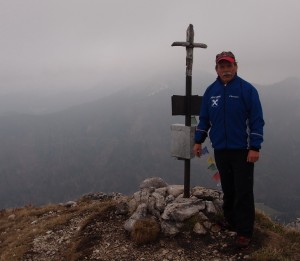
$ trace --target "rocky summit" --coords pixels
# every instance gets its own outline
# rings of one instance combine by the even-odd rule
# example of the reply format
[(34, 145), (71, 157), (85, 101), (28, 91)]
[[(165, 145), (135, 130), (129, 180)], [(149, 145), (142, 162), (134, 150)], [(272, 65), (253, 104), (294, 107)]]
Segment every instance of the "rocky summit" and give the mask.
[(140, 185), (139, 190), (130, 196), (117, 193), (93, 193), (85, 195), (77, 200), (59, 204), (51, 204), (39, 207), (30, 205), (14, 209), (3, 209), (0, 213), (0, 261), (44, 261), (119, 260), (133, 261), (137, 260), (156, 261), (215, 260), (300, 260), (300, 234), (298, 230), (284, 227), (271, 221), (267, 216), (257, 211), (254, 236), (250, 246), (245, 249), (236, 249), (233, 244), (235, 233), (231, 231), (222, 229), (219, 224), (222, 219), (222, 192), (202, 187), (192, 187), (190, 198), (183, 198), (183, 186), (166, 184), (161, 178), (154, 177), (144, 180)]

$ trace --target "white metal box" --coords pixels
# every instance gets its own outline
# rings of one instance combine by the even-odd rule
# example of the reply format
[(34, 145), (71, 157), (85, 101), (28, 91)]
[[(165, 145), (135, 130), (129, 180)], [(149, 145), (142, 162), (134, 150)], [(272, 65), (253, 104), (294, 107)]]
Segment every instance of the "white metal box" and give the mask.
[(172, 124), (171, 127), (171, 156), (174, 157), (185, 159), (190, 159), (194, 157), (193, 149), (194, 143), (194, 139), (196, 126), (186, 126), (182, 124)]

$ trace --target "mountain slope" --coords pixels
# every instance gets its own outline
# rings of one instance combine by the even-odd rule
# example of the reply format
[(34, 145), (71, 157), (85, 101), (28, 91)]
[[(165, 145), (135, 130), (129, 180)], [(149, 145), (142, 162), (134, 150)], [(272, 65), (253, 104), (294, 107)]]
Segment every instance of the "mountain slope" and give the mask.
[[(184, 80), (175, 80), (164, 84), (150, 83), (120, 91), (111, 96), (51, 114), (34, 116), (23, 114), (8, 115), (0, 117), (0, 209), (28, 204), (41, 204), (71, 200), (85, 193), (101, 191), (106, 192), (118, 191), (122, 193), (132, 193), (142, 179), (151, 176), (160, 176), (168, 182), (178, 184), (183, 183), (183, 162), (170, 157), (170, 127), (172, 123), (184, 122), (184, 116), (171, 117), (171, 95), (176, 94), (184, 94)], [(270, 86), (258, 86), (263, 105), (266, 123), (265, 136), (262, 152), (262, 157), (256, 168), (255, 180), (256, 200), (283, 212), (288, 212), (291, 219), (300, 216), (299, 169), (297, 162), (300, 145), (296, 135), (300, 132), (299, 88), (300, 82), (295, 78)], [(216, 183), (211, 180), (211, 173), (207, 168), (206, 159), (192, 159), (191, 181), (193, 185), (199, 184), (210, 187), (216, 187)], [(201, 95), (211, 78), (207, 77), (202, 84), (196, 79), (193, 85), (194, 93)]]
[(39, 207), (27, 206), (22, 208), (2, 210), (0, 217), (0, 261), (13, 261), (17, 260), (24, 261), (36, 260), (41, 261), (53, 261), (100, 260), (204, 260), (240, 260), (244, 259), (256, 261), (273, 260), (299, 260), (300, 255), (299, 251), (300, 233), (272, 222), (269, 218), (257, 212), (254, 236), (250, 247), (246, 249), (238, 249), (230, 247), (232, 242), (223, 230), (213, 239), (185, 234), (172, 238), (159, 235), (159, 239), (148, 244), (140, 245), (131, 240), (123, 228), (125, 220), (129, 217), (128, 213), (122, 213), (118, 212), (121, 202), (125, 202), (131, 197), (125, 197), (119, 194), (108, 195), (104, 193), (87, 194), (75, 201), (59, 205), (47, 205)]

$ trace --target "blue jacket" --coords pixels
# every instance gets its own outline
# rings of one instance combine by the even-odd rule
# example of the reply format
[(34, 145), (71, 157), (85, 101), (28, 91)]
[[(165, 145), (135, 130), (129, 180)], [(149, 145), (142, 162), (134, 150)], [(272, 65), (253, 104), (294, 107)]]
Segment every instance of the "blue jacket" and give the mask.
[(218, 76), (215, 82), (208, 87), (205, 92), (202, 101), (199, 119), (199, 123), (196, 129), (195, 138), (195, 143), (203, 143), (209, 133), (210, 140), (214, 149), (248, 149), (259, 150), (263, 141), (263, 129), (264, 123), (262, 109), (258, 93), (256, 89), (249, 83), (236, 75), (227, 85), (223, 84)]

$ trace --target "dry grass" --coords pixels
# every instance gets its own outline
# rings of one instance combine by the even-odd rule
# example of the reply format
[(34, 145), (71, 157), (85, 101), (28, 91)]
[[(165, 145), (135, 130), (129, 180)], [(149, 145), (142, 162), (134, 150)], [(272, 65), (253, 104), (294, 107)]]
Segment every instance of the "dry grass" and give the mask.
[[(69, 208), (57, 205), (48, 205), (41, 207), (36, 207), (28, 206), (23, 208), (4, 210), (0, 211), (0, 261), (10, 261), (23, 260), (24, 255), (30, 253), (34, 238), (44, 235), (50, 230), (55, 232), (65, 228), (76, 219), (80, 219), (80, 230), (74, 231), (70, 243), (63, 253), (64, 260), (73, 261), (83, 260), (84, 255), (89, 256), (95, 245), (101, 243), (106, 232), (97, 230), (97, 223), (114, 222), (113, 215), (116, 205), (115, 201), (109, 200), (102, 201), (94, 200), (88, 201), (77, 201), (77, 206)], [(253, 239), (254, 245), (250, 252), (251, 260), (260, 261), (293, 261), (300, 260), (300, 234), (299, 230), (288, 229), (279, 224), (275, 223), (267, 216), (257, 211), (256, 216), (255, 232)], [(153, 242), (158, 239), (160, 232), (159, 224), (154, 219), (146, 219), (136, 222), (131, 237), (134, 242), (139, 245)], [(193, 227), (193, 224), (198, 221), (198, 217), (194, 217), (189, 220), (189, 228)], [(122, 226), (120, 222), (118, 226)]]
[[(86, 202), (80, 203), (77, 206), (69, 208), (57, 205), (48, 205), (41, 207), (27, 207), (15, 209), (10, 209), (0, 212), (0, 261), (11, 261), (22, 260), (22, 257), (31, 250), (32, 244), (34, 238), (40, 235), (44, 235), (49, 230), (55, 231), (67, 226), (72, 218), (79, 217), (86, 218), (87, 220), (84, 226), (87, 226), (90, 221), (97, 215), (112, 206), (112, 202), (102, 203), (104, 202), (95, 201), (88, 204)], [(74, 242), (80, 242), (77, 244), (82, 244), (81, 240), (75, 239)], [(83, 249), (79, 245), (74, 248)], [(77, 238), (81, 238), (81, 233), (79, 233)], [(75, 251), (71, 247), (70, 252)], [(69, 252), (66, 254), (71, 256)], [(69, 259), (73, 261), (77, 259)]]
[[(42, 208), (27, 207), (15, 209), (7, 210), (5, 214), (1, 216), (0, 223), (0, 239), (1, 243), (0, 246), (1, 260), (5, 261), (16, 260), (16, 257), (22, 257), (30, 248), (32, 240), (35, 236), (45, 232), (51, 227), (57, 224), (66, 222), (64, 217), (59, 216), (51, 220), (49, 213), (54, 213), (59, 210), (59, 206), (53, 205), (49, 205)], [(47, 220), (47, 222), (34, 222), (41, 218)], [(14, 218), (11, 216), (14, 215)]]
[(251, 255), (252, 259), (258, 261), (296, 261), (300, 260), (300, 231), (286, 228), (279, 224), (273, 222), (270, 218), (263, 214), (257, 211), (256, 216), (256, 224), (254, 238), (260, 243), (261, 247)]
[(151, 218), (144, 218), (146, 219), (137, 220), (134, 225), (130, 235), (132, 240), (137, 244), (140, 245), (150, 243), (156, 241), (159, 235), (160, 230), (160, 226), (157, 222), (157, 221)]
[(66, 251), (65, 256), (65, 260), (73, 261), (82, 260), (85, 255), (89, 255), (91, 252), (93, 247), (100, 242), (102, 238), (101, 235), (101, 231), (94, 230), (94, 225), (98, 222), (104, 221), (108, 219), (111, 212), (115, 210), (115, 204), (110, 201), (101, 204), (97, 203), (85, 205), (80, 209), (80, 213), (86, 217), (81, 223), (81, 227), (77, 234), (74, 236), (72, 244)]

